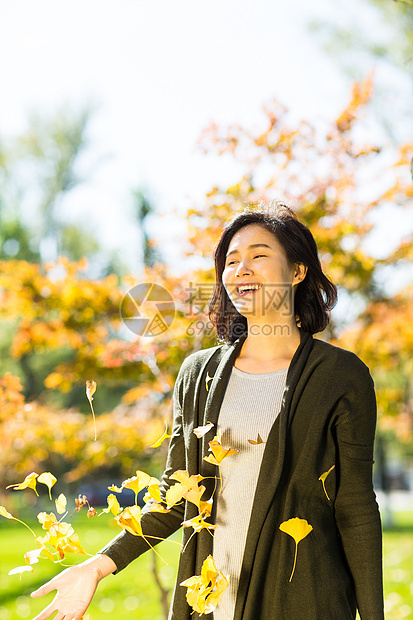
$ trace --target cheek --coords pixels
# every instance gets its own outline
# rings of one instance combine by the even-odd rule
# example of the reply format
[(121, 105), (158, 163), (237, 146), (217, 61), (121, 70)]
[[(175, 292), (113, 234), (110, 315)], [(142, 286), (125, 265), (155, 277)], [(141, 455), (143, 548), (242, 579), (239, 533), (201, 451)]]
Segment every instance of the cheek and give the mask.
[(231, 301), (233, 301), (234, 297), (237, 293), (236, 292), (236, 286), (233, 282), (233, 277), (231, 273), (228, 273), (229, 270), (225, 270), (222, 275), (222, 285)]

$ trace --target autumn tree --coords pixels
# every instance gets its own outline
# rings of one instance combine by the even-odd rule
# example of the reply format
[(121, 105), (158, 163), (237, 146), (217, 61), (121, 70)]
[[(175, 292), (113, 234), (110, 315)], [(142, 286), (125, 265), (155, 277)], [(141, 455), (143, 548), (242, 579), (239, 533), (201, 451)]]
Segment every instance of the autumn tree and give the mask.
[[(388, 293), (382, 273), (413, 263), (413, 235), (409, 232), (396, 248), (379, 257), (367, 249), (367, 242), (373, 233), (378, 212), (387, 207), (391, 217), (402, 217), (409, 221), (413, 218), (411, 163), (413, 152), (413, 143), (395, 145), (371, 140), (367, 124), (373, 85), (371, 76), (364, 81), (355, 84), (350, 102), (334, 122), (315, 126), (306, 121), (292, 123), (287, 109), (275, 100), (264, 107), (262, 128), (247, 128), (237, 125), (222, 127), (212, 124), (204, 131), (199, 146), (205, 152), (233, 158), (241, 165), (244, 171), (238, 182), (228, 187), (214, 186), (210, 191), (204, 204), (188, 211), (188, 257), (196, 251), (210, 263), (211, 249), (225, 221), (234, 213), (250, 203), (281, 199), (291, 204), (302, 221), (310, 227), (316, 239), (322, 264), (326, 272), (339, 289), (339, 295), (346, 303), (346, 313), (340, 317), (335, 311), (327, 332), (321, 336), (358, 353), (371, 368), (377, 383), (380, 420), (380, 428), (394, 428), (402, 441), (411, 441), (413, 431), (411, 344), (408, 316), (413, 316), (413, 298), (411, 286), (396, 295)], [(207, 269), (194, 276), (195, 280), (211, 279), (211, 272)]]
[[(351, 101), (336, 120), (315, 126), (307, 121), (293, 122), (286, 108), (274, 100), (264, 108), (263, 127), (256, 130), (235, 125), (224, 129), (213, 124), (204, 131), (199, 147), (237, 160), (244, 171), (238, 182), (228, 187), (213, 187), (202, 205), (191, 208), (187, 214), (186, 257), (197, 255), (205, 266), (176, 276), (160, 261), (146, 267), (142, 277), (88, 279), (84, 262), (73, 263), (63, 258), (55, 264), (35, 265), (21, 261), (7, 261), (1, 265), (2, 319), (15, 325), (12, 353), (16, 361), (29, 360), (30, 364), (38, 363), (43, 351), (56, 351), (56, 363), (45, 375), (43, 387), (37, 387), (32, 419), (25, 408), (6, 430), (22, 448), (20, 466), (30, 468), (45, 458), (62, 459), (67, 481), (79, 479), (88, 471), (107, 471), (108, 461), (123, 474), (141, 458), (150, 458), (149, 444), (171, 413), (171, 391), (182, 360), (193, 351), (216, 343), (215, 335), (206, 313), (213, 286), (212, 249), (227, 219), (248, 204), (279, 198), (292, 202), (294, 209), (315, 235), (325, 271), (339, 287), (341, 296), (350, 300), (346, 321), (334, 316), (327, 333), (320, 335), (357, 352), (369, 364), (377, 381), (381, 422), (388, 426), (401, 419), (404, 403), (410, 402), (406, 392), (410, 370), (408, 352), (411, 345), (407, 330), (400, 330), (401, 308), (412, 311), (411, 289), (400, 292), (400, 298), (388, 295), (379, 278), (382, 269), (412, 262), (412, 238), (407, 238), (384, 257), (373, 256), (364, 244), (374, 229), (374, 214), (384, 205), (396, 205), (408, 215), (412, 212), (410, 167), (413, 145), (405, 144), (396, 149), (369, 140), (363, 129), (371, 98), (372, 80), (354, 85)], [(118, 313), (124, 294), (143, 281), (163, 287), (174, 299), (175, 321), (150, 337), (128, 333)], [(84, 407), (83, 412), (53, 410), (53, 395), (83, 390), (87, 379), (96, 380), (98, 387), (94, 403), (97, 414), (98, 441), (94, 443), (91, 416)], [(386, 371), (389, 363), (387, 347), (373, 348), (374, 341), (388, 342), (392, 329), (399, 331), (391, 362), (398, 383), (395, 387)], [(99, 388), (123, 386), (118, 407), (99, 400)], [(411, 414), (405, 414), (404, 439), (411, 433)], [(31, 453), (28, 447), (34, 440), (40, 449)], [(15, 460), (7, 475), (19, 466)], [(43, 438), (45, 428), (54, 430)], [(27, 436), (26, 448), (20, 441)], [(131, 445), (132, 427), (135, 446)], [(13, 455), (3, 456), (13, 462)], [(46, 469), (53, 469), (51, 460)]]

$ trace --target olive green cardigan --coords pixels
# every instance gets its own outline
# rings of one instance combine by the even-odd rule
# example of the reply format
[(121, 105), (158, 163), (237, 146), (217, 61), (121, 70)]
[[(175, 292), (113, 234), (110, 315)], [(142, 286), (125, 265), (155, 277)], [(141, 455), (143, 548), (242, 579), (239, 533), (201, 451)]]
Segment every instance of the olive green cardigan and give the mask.
[[(373, 446), (376, 420), (376, 404), (373, 382), (366, 365), (354, 354), (314, 338), (308, 333), (301, 330), (301, 340), (289, 367), (281, 411), (269, 434), (258, 479), (247, 537), (234, 616), (234, 620), (353, 620), (358, 609), (362, 620), (383, 620), (381, 523), (372, 483)], [(193, 432), (194, 428), (209, 421), (216, 424), (230, 373), (244, 340), (240, 339), (231, 345), (223, 345), (191, 354), (183, 363), (174, 388), (174, 425), (162, 487), (168, 489), (169, 475), (180, 469), (207, 477), (216, 475), (216, 467), (203, 460), (216, 427), (199, 440)], [(203, 530), (194, 536), (181, 556), (176, 586), (169, 616), (171, 620), (191, 620), (191, 611), (185, 599), (186, 588), (178, 584), (192, 575), (199, 575), (203, 561), (212, 551), (213, 540), (209, 532)], [(196, 507), (188, 502), (174, 508), (170, 514), (148, 513), (141, 519), (145, 535), (165, 538), (178, 529), (183, 521), (197, 515)], [(144, 540), (124, 531), (101, 551), (113, 559), (119, 571), (149, 548)], [(308, 521), (313, 530), (298, 543), (295, 569), (291, 580), (296, 548), (295, 539), (280, 529), (282, 523), (296, 517)], [(192, 532), (192, 528), (184, 528), (184, 544)]]

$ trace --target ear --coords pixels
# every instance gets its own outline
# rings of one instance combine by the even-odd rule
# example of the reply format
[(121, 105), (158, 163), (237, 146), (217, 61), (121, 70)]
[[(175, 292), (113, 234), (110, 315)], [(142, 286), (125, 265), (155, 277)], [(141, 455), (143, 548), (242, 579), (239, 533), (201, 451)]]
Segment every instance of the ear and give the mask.
[(307, 272), (307, 266), (302, 263), (297, 263), (295, 266), (294, 278), (292, 284), (295, 285), (299, 283), (304, 280), (305, 277)]

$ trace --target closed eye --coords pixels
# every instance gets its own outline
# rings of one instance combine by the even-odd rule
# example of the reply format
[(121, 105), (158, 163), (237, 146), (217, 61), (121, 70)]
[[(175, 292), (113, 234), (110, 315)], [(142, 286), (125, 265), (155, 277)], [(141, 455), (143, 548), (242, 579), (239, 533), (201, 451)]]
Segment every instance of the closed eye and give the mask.
[[(236, 263), (237, 261), (234, 259), (231, 260), (227, 262), (227, 266), (229, 266)], [(256, 258), (266, 257), (268, 255), (258, 255), (254, 256), (254, 260)]]

